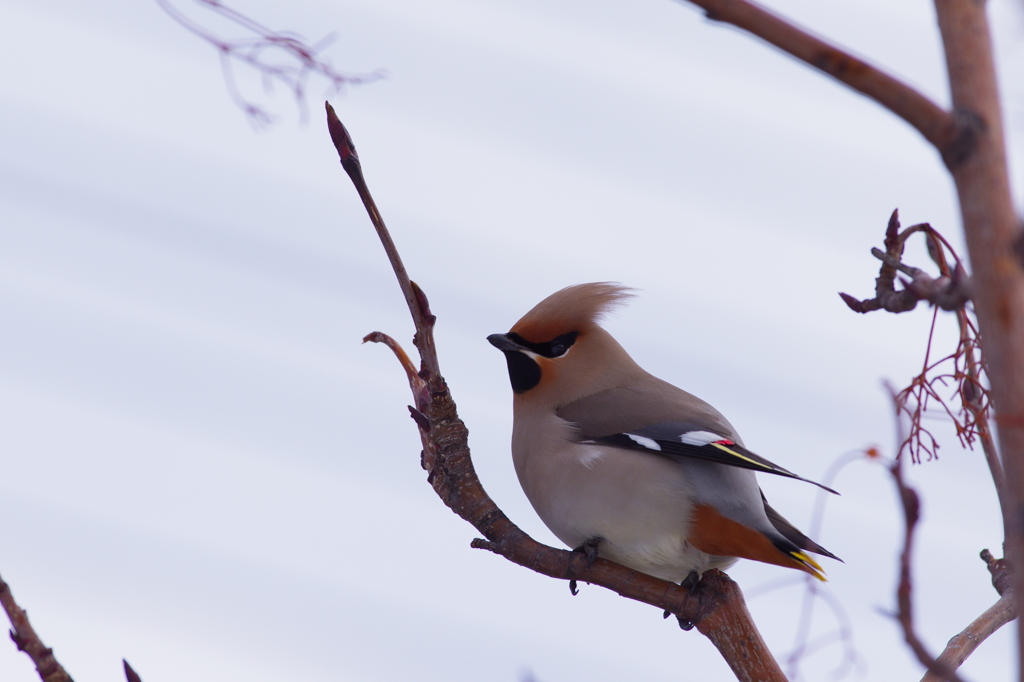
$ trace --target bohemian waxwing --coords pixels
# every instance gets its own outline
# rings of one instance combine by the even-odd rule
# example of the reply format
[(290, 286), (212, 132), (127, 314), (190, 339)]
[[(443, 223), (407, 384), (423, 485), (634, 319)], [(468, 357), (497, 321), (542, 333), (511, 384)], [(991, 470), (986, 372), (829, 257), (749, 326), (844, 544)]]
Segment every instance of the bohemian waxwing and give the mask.
[(756, 481), (756, 471), (805, 480), (746, 449), (732, 425), (714, 408), (698, 398), (645, 372), (597, 322), (605, 313), (631, 296), (628, 289), (609, 282), (569, 286), (541, 301), (505, 334), (492, 334), (487, 340), (505, 354), (514, 395), (513, 461), (521, 486), (541, 519), (558, 538), (571, 548), (597, 547), (597, 555), (668, 581), (693, 583), (706, 569), (729, 567), (740, 557), (802, 570), (824, 581), (822, 568), (807, 552), (837, 558), (791, 525), (768, 504)]

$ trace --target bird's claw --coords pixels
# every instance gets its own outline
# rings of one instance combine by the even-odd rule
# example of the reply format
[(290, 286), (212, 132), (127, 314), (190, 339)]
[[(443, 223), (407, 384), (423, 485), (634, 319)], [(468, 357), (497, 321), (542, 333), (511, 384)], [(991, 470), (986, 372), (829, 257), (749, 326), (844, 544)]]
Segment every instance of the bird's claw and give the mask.
[[(693, 617), (684, 617), (677, 614), (677, 618), (680, 628), (686, 631), (692, 630), (711, 609), (714, 604), (714, 598), (704, 590), (700, 575), (695, 571), (691, 571), (680, 585), (688, 590), (685, 600), (687, 613)], [(696, 609), (690, 609), (691, 600), (696, 600)]]
[[(584, 559), (583, 571), (589, 570), (599, 556), (598, 546), (604, 539), (600, 537), (596, 536), (587, 540), (571, 551), (575, 554), (579, 554), (583, 555)], [(570, 579), (569, 584), (569, 588), (572, 595), (576, 596), (579, 592), (576, 579)]]
[(679, 584), (689, 591), (693, 591), (697, 586), (700, 581), (701, 577), (695, 570), (691, 570), (685, 579)]
[(603, 538), (596, 536), (585, 541), (579, 546), (572, 550), (575, 553), (579, 553), (584, 555), (586, 562), (584, 566), (584, 570), (588, 570), (594, 563), (598, 557), (599, 553), (598, 548)]

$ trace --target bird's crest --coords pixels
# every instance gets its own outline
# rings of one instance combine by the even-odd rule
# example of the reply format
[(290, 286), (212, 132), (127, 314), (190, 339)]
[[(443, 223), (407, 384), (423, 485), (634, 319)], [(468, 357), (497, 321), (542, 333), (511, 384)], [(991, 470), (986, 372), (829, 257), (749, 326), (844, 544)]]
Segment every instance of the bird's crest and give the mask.
[(634, 295), (630, 289), (616, 283), (598, 282), (566, 287), (544, 299), (519, 320), (510, 331), (516, 333), (531, 342), (543, 342), (569, 332), (584, 332), (595, 325), (608, 313)]

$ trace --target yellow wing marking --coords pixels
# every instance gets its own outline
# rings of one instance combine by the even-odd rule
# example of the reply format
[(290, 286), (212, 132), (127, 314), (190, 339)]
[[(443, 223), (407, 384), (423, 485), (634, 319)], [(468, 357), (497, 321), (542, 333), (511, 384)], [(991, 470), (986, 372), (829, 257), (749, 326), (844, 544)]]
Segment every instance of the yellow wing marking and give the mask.
[(711, 442), (710, 444), (736, 457), (752, 464), (763, 470), (774, 471), (779, 471), (774, 467), (769, 467), (762, 463), (748, 457), (717, 442)]

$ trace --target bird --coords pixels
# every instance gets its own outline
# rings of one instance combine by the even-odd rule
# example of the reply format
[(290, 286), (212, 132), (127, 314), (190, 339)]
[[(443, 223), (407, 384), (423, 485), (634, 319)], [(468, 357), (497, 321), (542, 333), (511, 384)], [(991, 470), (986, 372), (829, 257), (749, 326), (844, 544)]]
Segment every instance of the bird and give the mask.
[(798, 530), (769, 505), (756, 480), (756, 471), (810, 482), (835, 494), (835, 490), (801, 477), (748, 450), (736, 430), (719, 411), (701, 399), (644, 371), (600, 324), (603, 318), (634, 295), (633, 290), (609, 281), (568, 286), (542, 300), (505, 333), (487, 336), (489, 342), (504, 353), (513, 394), (512, 458), (520, 484), (540, 519), (568, 547), (610, 560), (661, 579), (693, 587), (710, 568), (724, 570), (742, 558), (799, 570), (825, 581), (824, 570), (811, 553), (842, 561)]

